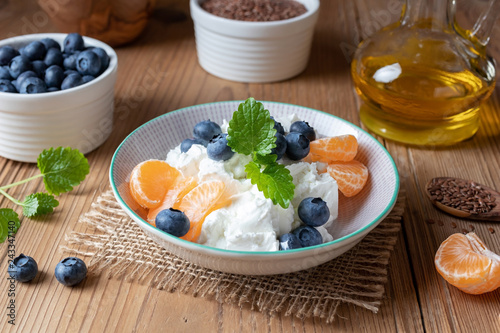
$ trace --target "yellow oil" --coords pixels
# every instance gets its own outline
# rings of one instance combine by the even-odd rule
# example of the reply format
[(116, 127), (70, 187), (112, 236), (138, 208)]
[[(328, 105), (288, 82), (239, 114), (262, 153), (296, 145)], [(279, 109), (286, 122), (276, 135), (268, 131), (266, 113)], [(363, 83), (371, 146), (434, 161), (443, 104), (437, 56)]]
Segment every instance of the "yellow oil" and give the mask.
[[(494, 81), (485, 79), (474, 67), (475, 61), (456, 54), (455, 50), (448, 50), (450, 41), (421, 40), (413, 34), (409, 34), (398, 50), (398, 54), (378, 55), (376, 51), (371, 56), (369, 51), (353, 60), (352, 67), (352, 75), (356, 89), (363, 102), (360, 111), (360, 119), (370, 130), (384, 137), (401, 142), (418, 145), (447, 145), (462, 141), (474, 135), (479, 127), (479, 112), (481, 103), (488, 98), (494, 88)], [(396, 64), (400, 67), (400, 74), (386, 82), (374, 79), (376, 72), (381, 69)], [(381, 38), (380, 43), (385, 42)]]

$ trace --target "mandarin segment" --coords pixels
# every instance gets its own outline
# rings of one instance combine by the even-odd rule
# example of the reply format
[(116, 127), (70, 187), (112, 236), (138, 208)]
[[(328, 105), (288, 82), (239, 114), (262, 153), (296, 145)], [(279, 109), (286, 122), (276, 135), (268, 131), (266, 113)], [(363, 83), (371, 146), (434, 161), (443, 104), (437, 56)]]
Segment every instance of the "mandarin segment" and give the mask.
[(318, 161), (327, 163), (333, 161), (342, 161), (344, 162), (353, 160), (357, 153), (358, 147), (357, 139), (353, 135), (347, 134), (348, 135), (343, 135), (318, 139), (310, 142), (310, 156), (307, 158), (314, 162)]
[(359, 193), (364, 187), (367, 181), (369, 173), (367, 167), (359, 161), (354, 160), (346, 162), (332, 162), (328, 164), (327, 171), (333, 179), (334, 178), (337, 182), (339, 191), (346, 197), (351, 197)]
[(179, 210), (183, 211), (189, 219), (191, 226), (189, 232), (181, 238), (192, 242), (196, 242), (201, 232), (201, 230), (205, 217), (214, 211), (230, 204), (231, 202), (229, 196), (226, 192), (226, 185), (221, 181), (215, 180), (201, 183), (185, 195), (179, 206)]
[(155, 220), (158, 213), (162, 210), (171, 208), (178, 209), (181, 201), (183, 197), (195, 187), (197, 186), (196, 180), (192, 177), (185, 178), (179, 179), (173, 188), (169, 189), (166, 194), (160, 205), (156, 208), (150, 209), (147, 215), (147, 220), (150, 224), (155, 225)]
[(435, 265), (439, 274), (448, 282), (464, 292), (471, 294), (480, 294), (492, 291), (500, 287), (500, 256), (489, 250), (481, 239), (474, 233), (465, 234), (457, 233), (448, 237), (440, 246), (435, 257)]
[(167, 162), (160, 160), (149, 160), (139, 163), (133, 170), (130, 177), (130, 192), (135, 201), (144, 208), (153, 208), (158, 207), (168, 190), (174, 184), (180, 173), (177, 169), (171, 166)]

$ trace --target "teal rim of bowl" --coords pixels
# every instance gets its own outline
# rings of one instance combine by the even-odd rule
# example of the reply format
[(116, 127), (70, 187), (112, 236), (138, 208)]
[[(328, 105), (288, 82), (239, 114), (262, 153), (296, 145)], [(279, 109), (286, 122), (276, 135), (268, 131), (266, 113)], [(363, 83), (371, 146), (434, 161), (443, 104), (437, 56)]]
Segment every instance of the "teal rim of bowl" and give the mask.
[(113, 171), (116, 157), (119, 151), (128, 139), (143, 127), (147, 126), (148, 124), (168, 115), (174, 113), (181, 112), (184, 110), (199, 107), (227, 103), (240, 103), (245, 101), (232, 100), (234, 101), (226, 101), (206, 103), (190, 106), (171, 111), (152, 119), (138, 127), (125, 138), (120, 144), (113, 155), (109, 173), (112, 189), (122, 206), (127, 208), (128, 212), (132, 214), (136, 217), (148, 228), (152, 230), (158, 231), (166, 235), (191, 246), (199, 247), (201, 249), (229, 254), (247, 255), (285, 255), (318, 249), (335, 244), (356, 236), (371, 228), (379, 221), (387, 216), (394, 206), (398, 196), (400, 184), (399, 174), (393, 158), (382, 144), (366, 131), (346, 120), (326, 112), (307, 107), (287, 103), (268, 101), (258, 101), (264, 104), (276, 104), (287, 105), (306, 109), (324, 114), (328, 116), (336, 118), (362, 132), (374, 141), (388, 156), (392, 166), (396, 180), (396, 186), (391, 200), (382, 213), (377, 216), (374, 220), (364, 227), (354, 232), (332, 241), (309, 247), (283, 251), (243, 251), (223, 249), (192, 242), (171, 235), (153, 226), (147, 222), (134, 211), (128, 207), (127, 203), (122, 198), (113, 180)]

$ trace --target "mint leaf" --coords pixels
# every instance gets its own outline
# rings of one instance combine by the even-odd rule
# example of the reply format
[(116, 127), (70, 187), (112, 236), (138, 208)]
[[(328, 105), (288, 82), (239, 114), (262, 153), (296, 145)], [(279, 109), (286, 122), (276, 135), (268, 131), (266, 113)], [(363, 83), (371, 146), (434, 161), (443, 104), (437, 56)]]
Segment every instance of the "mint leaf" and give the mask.
[(57, 207), (60, 203), (53, 197), (55, 196), (45, 193), (36, 193), (27, 196), (22, 204), (23, 206), (23, 214), (28, 217), (38, 216), (54, 212), (53, 211), (53, 208)]
[(249, 98), (238, 106), (238, 110), (233, 113), (233, 117), (229, 123), (228, 134), (227, 140), (230, 147), (236, 152), (241, 154), (250, 155), (254, 152), (263, 155), (271, 154), (271, 149), (276, 147), (275, 141), (276, 141), (275, 135), (274, 122), (270, 117), (269, 111), (265, 109), (262, 103), (256, 102), (254, 98)]
[(277, 157), (278, 156), (274, 154), (266, 155), (262, 155), (254, 153), (253, 160), (255, 162), (258, 164), (263, 165), (267, 165), (276, 163)]
[(70, 191), (74, 188), (72, 187), (79, 185), (85, 178), (89, 171), (89, 165), (87, 159), (76, 149), (59, 147), (55, 149), (51, 148), (42, 152), (39, 156), (37, 162), (38, 167), (43, 176), (43, 180), (47, 191), (51, 194), (60, 195), (58, 194)]
[(289, 170), (284, 167), (286, 166), (277, 163), (269, 165), (262, 171), (259, 165), (255, 162), (251, 162), (246, 165), (245, 169), (247, 176), (251, 181), (252, 184), (257, 185), (259, 191), (263, 192), (264, 196), (271, 199), (274, 204), (278, 204), (285, 209), (289, 206), (291, 200), (293, 199), (295, 187), (293, 183), (293, 178), (290, 174)]
[(20, 226), (19, 216), (14, 210), (6, 208), (0, 208), (0, 243), (3, 243), (9, 235), (12, 235), (16, 233)]

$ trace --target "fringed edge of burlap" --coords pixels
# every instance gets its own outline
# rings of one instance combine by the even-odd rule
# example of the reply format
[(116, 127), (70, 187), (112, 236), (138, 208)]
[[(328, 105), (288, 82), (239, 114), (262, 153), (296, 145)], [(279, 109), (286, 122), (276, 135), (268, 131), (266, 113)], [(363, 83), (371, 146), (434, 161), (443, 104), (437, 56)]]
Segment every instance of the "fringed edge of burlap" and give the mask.
[[(191, 294), (196, 297), (212, 297), (221, 302), (228, 302), (270, 314), (282, 313), (286, 316), (294, 315), (300, 318), (316, 317), (323, 318), (329, 323), (335, 320), (338, 306), (342, 303), (348, 303), (365, 308), (376, 313), (384, 296), (387, 279), (387, 266), (401, 227), (401, 219), (404, 211), (405, 193), (400, 191), (398, 199), (391, 213), (354, 248), (335, 259), (312, 269), (288, 274), (268, 276), (247, 276), (224, 273), (203, 268), (172, 255), (153, 241), (128, 217), (115, 200), (111, 190), (107, 190), (94, 201), (89, 212), (82, 216), (79, 222), (91, 229), (90, 233), (74, 232), (66, 236), (66, 245), (61, 247), (63, 251), (70, 254), (90, 257), (89, 274), (107, 274), (107, 278), (116, 278), (131, 282), (148, 283), (155, 288)], [(136, 239), (124, 242), (117, 231), (122, 228), (126, 224)], [(107, 246), (113, 244), (112, 249)]]

